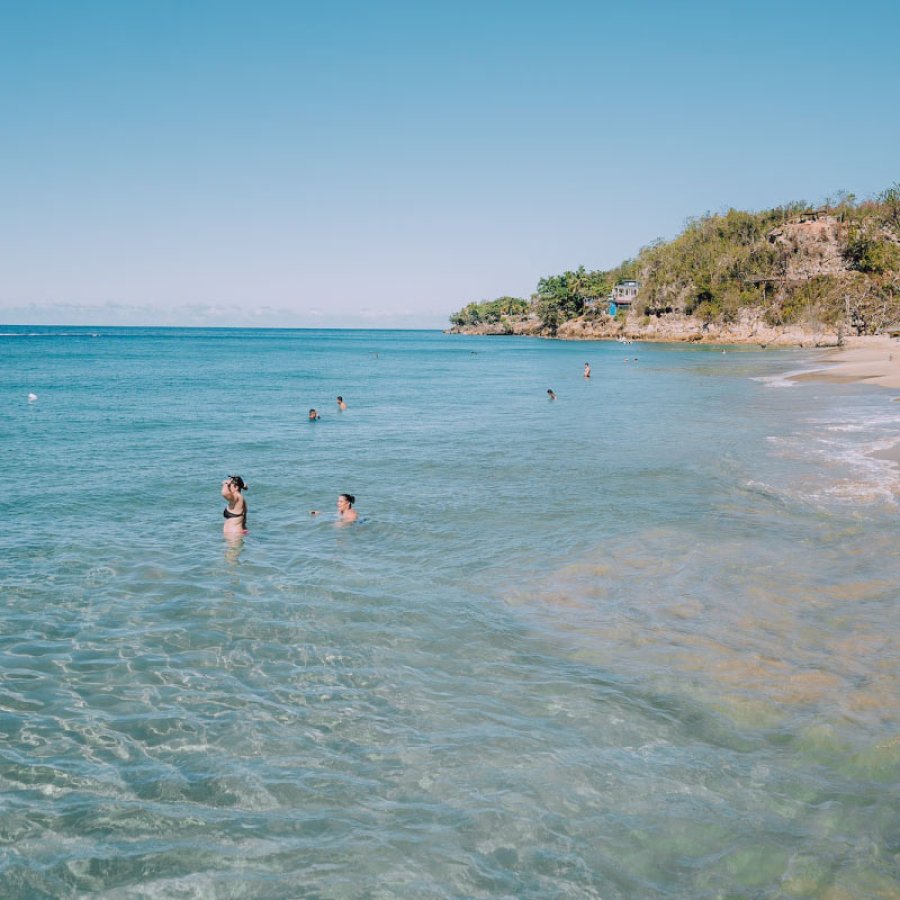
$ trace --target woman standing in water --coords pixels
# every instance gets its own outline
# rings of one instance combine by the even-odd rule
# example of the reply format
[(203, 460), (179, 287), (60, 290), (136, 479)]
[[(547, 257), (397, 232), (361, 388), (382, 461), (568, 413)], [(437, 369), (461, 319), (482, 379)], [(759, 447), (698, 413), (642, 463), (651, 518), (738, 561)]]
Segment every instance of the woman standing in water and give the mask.
[(226, 537), (239, 536), (246, 532), (247, 518), (247, 505), (242, 493), (248, 487), (240, 476), (232, 475), (223, 481), (221, 493), (227, 504), (223, 511), (224, 521), (223, 531)]

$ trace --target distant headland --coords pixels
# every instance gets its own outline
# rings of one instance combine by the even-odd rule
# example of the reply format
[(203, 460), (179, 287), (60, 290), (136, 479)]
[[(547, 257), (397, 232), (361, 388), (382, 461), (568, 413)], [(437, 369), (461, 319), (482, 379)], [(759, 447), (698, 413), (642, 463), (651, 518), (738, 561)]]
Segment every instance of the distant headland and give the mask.
[(841, 346), (848, 336), (900, 334), (900, 186), (899, 182), (871, 199), (861, 201), (843, 192), (814, 208), (800, 201), (760, 212), (731, 211), (689, 219), (684, 230), (671, 241), (655, 241), (614, 269), (589, 271), (583, 267), (541, 279), (530, 299), (510, 297), (471, 303), (450, 316), (451, 333), (531, 335), (572, 339), (686, 341), (784, 346)]

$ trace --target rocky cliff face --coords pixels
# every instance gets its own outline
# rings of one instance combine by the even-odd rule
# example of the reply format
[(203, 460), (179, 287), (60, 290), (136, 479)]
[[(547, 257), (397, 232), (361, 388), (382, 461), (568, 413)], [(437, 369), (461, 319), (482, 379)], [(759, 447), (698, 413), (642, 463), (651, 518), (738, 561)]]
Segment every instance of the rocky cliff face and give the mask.
[(826, 347), (839, 345), (841, 337), (836, 329), (812, 329), (799, 326), (773, 326), (766, 323), (760, 310), (742, 310), (737, 321), (729, 324), (714, 323), (708, 324), (697, 318), (680, 314), (645, 317), (630, 315), (622, 320), (603, 315), (590, 318), (581, 317), (570, 320), (560, 325), (555, 335), (541, 326), (540, 320), (533, 316), (508, 321), (507, 325), (454, 326), (447, 333), (500, 335), (505, 334), (553, 337), (569, 340), (624, 340), (671, 342), (696, 342), (726, 344), (754, 344), (762, 346), (791, 346)]
[(706, 323), (697, 318), (680, 314), (645, 317), (630, 316), (623, 321), (589, 322), (579, 319), (568, 322), (559, 329), (558, 337), (571, 339), (619, 339), (670, 342), (694, 342), (736, 344), (755, 344), (766, 346), (837, 346), (840, 340), (837, 330), (824, 328), (814, 329), (797, 325), (773, 326), (767, 323), (758, 309), (741, 310), (737, 321), (730, 323)]
[(846, 227), (835, 216), (824, 216), (810, 220), (787, 223), (771, 231), (767, 236), (768, 242), (784, 253), (785, 267), (784, 277), (788, 281), (798, 281), (814, 277), (838, 275), (849, 271), (850, 267), (843, 253), (843, 248), (846, 244)]
[(545, 330), (539, 318), (534, 315), (504, 317), (503, 321), (495, 323), (484, 323), (477, 325), (454, 325), (444, 333), (479, 335), (515, 335), (550, 336), (549, 332)]

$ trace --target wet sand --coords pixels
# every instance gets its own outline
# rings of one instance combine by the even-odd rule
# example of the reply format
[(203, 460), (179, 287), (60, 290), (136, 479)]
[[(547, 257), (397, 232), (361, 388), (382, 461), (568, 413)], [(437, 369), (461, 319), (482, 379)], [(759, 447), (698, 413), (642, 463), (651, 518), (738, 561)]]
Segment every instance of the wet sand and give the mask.
[(870, 455), (875, 458), (892, 462), (900, 469), (900, 442), (889, 448), (873, 452)]
[(836, 383), (865, 382), (884, 387), (900, 389), (900, 340), (885, 336), (850, 337), (843, 348), (831, 350), (822, 358), (829, 367), (795, 376), (794, 381), (825, 381)]
[[(828, 368), (804, 373), (793, 377), (794, 381), (825, 381), (833, 383), (863, 382), (889, 388), (900, 389), (900, 340), (884, 336), (851, 337), (844, 348), (829, 351), (822, 360), (828, 364)], [(891, 447), (875, 451), (870, 454), (873, 458), (890, 461), (900, 468), (900, 442)], [(900, 403), (900, 396), (893, 398)]]

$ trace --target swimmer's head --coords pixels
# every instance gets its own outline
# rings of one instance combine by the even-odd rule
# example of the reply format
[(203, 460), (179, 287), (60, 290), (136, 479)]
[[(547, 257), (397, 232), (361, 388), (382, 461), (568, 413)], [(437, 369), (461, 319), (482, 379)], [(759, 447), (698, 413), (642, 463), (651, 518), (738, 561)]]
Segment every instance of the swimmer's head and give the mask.
[(225, 485), (235, 488), (240, 491), (248, 490), (248, 486), (239, 475), (230, 475), (225, 481)]
[(351, 508), (355, 502), (355, 496), (345, 493), (341, 493), (338, 498), (338, 508)]
[(343, 400), (342, 396), (337, 396), (336, 400), (338, 401), (336, 402), (343, 402)]

